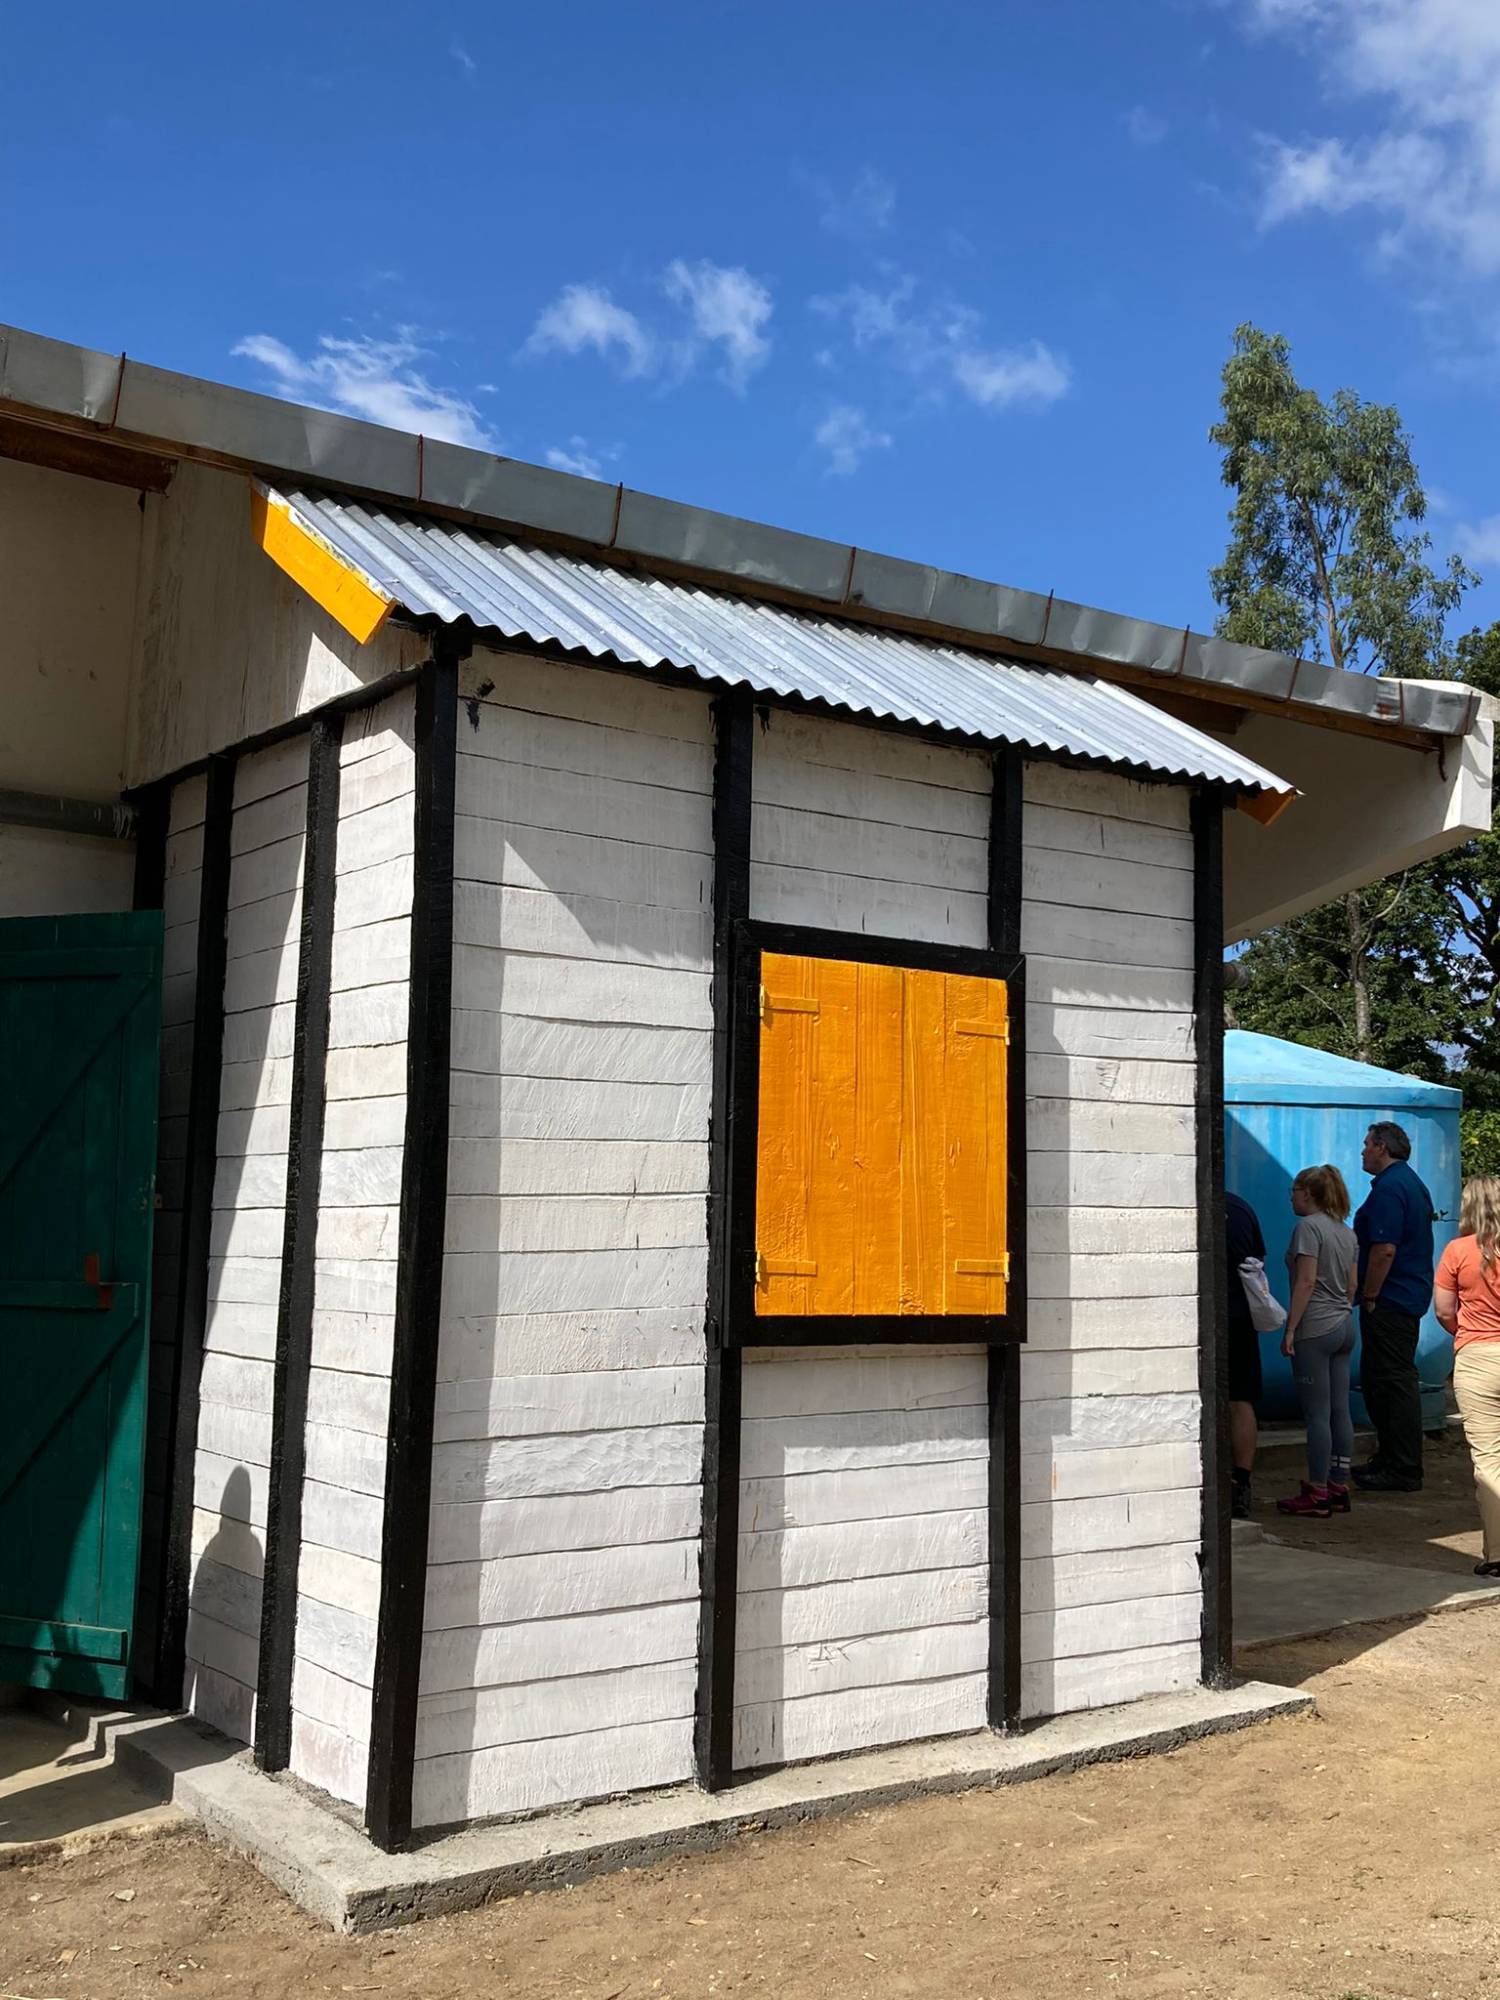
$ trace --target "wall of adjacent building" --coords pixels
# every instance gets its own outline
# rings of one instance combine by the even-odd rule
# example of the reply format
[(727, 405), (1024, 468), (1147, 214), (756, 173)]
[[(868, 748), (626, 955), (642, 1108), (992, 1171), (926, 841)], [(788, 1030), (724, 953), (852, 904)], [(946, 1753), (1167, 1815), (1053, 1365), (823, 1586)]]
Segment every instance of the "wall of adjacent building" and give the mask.
[[(140, 564), (147, 537), (146, 500), (131, 489), (40, 466), (0, 458), (0, 687), (5, 691), (0, 726), (0, 787), (105, 803), (117, 802), (124, 781)], [(0, 917), (124, 910), (132, 903), (133, 843), (0, 823)]]

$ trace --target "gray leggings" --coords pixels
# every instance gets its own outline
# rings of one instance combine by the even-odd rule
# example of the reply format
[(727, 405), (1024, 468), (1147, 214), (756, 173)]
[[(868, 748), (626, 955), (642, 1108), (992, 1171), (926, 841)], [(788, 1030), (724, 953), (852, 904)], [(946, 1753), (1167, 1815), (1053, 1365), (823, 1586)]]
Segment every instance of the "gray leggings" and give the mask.
[(1330, 1479), (1347, 1486), (1353, 1449), (1353, 1426), (1349, 1402), (1351, 1359), (1355, 1343), (1355, 1323), (1352, 1313), (1342, 1326), (1322, 1335), (1296, 1338), (1292, 1366), (1306, 1426), (1309, 1484), (1324, 1486)]

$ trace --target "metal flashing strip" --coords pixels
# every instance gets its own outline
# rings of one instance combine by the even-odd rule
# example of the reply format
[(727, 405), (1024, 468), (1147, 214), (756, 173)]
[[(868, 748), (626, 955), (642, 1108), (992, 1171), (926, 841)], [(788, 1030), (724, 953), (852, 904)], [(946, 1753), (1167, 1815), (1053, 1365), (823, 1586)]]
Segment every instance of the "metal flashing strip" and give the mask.
[(305, 532), (306, 544), (339, 557), (367, 604), (399, 603), (410, 616), (466, 624), (504, 639), (559, 646), (568, 655), (650, 669), (673, 668), (716, 686), (746, 687), (758, 695), (818, 702), (856, 717), (945, 731), (980, 742), (1080, 758), (1148, 777), (1223, 784), (1242, 794), (1258, 818), (1272, 817), (1296, 792), (1273, 772), (1120, 688), (1051, 666), (1023, 663), (635, 572), (330, 495), (265, 489), (263, 505)]

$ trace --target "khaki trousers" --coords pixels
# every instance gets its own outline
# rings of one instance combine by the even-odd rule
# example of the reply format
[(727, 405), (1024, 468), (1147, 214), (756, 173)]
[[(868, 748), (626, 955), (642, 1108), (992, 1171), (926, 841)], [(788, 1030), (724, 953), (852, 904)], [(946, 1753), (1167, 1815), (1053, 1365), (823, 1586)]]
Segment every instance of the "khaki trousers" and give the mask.
[(1456, 1355), (1454, 1385), (1473, 1464), (1478, 1504), (1483, 1528), (1483, 1559), (1488, 1562), (1500, 1561), (1500, 1339), (1468, 1342)]

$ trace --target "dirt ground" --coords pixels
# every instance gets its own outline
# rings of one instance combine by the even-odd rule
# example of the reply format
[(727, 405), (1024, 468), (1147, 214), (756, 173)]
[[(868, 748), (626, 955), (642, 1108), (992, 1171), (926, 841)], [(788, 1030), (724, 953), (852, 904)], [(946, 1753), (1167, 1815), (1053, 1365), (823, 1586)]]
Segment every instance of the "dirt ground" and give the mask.
[(109, 1842), (84, 1853), (0, 1871), (0, 1994), (36, 2000), (212, 1993), (280, 2000), (368, 1992), (442, 2000), (475, 1992), (540, 2000), (659, 2000), (740, 1992), (822, 2000), (899, 1995), (1054, 2000), (1068, 1995), (1233, 1996), (1233, 2000), (1477, 2000), (1500, 1992), (1500, 1733), (1494, 1725), (1500, 1606), (1255, 1652), (1255, 1672), (1314, 1692), (1321, 1711), (1151, 1758), (987, 1794), (913, 1803), (746, 1841), (727, 1850), (364, 1939), (340, 1939), (312, 1924), (247, 1866), (192, 1834)]

